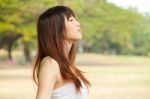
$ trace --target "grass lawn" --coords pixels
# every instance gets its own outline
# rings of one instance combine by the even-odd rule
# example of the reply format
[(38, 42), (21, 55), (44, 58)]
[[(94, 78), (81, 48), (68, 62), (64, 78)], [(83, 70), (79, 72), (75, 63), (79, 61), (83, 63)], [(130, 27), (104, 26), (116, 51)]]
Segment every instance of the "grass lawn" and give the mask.
[(123, 67), (115, 66), (94, 66), (86, 66), (81, 68), (83, 69), (81, 70), (86, 70), (88, 74), (87, 75), (87, 76), (90, 80), (92, 84), (92, 87), (90, 91), (89, 99), (149, 99), (150, 95), (150, 67), (145, 66), (141, 67), (137, 66), (138, 67), (131, 67), (127, 66)]
[[(87, 77), (91, 82), (92, 86), (90, 89), (90, 91), (88, 99), (150, 99), (150, 58), (144, 57), (121, 56), (107, 56), (92, 54), (79, 54), (76, 61), (79, 66), (80, 69), (86, 72), (85, 74)], [(8, 66), (10, 65), (4, 63), (0, 63), (0, 99), (35, 99), (36, 90), (36, 86), (33, 82), (31, 77), (32, 71), (31, 66), (19, 66), (13, 65), (15, 66)]]

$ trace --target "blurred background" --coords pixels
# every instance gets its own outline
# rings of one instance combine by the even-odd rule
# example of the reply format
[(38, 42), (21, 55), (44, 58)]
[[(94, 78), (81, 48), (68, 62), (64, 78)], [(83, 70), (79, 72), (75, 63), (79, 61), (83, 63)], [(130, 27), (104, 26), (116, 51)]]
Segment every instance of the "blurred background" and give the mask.
[(37, 45), (36, 41), (37, 37), (36, 32), (36, 26), (38, 15), (48, 8), (57, 5), (65, 5), (71, 7), (75, 11), (76, 15), (76, 19), (80, 22), (83, 34), (83, 39), (78, 42), (76, 64), (81, 70), (86, 72), (85, 75), (91, 81), (92, 87), (91, 86), (88, 99), (150, 99), (150, 31), (150, 6), (149, 8), (150, 0), (0, 0), (0, 99), (35, 99), (35, 96), (37, 88), (32, 79), (32, 71), (35, 57), (37, 49)]

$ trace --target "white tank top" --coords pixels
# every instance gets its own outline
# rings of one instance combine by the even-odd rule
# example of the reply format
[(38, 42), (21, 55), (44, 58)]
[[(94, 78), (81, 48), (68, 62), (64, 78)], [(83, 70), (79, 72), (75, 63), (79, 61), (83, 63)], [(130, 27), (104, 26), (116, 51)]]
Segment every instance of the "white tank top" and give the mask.
[(83, 87), (79, 89), (81, 89), (81, 94), (80, 92), (78, 93), (76, 92), (76, 88), (74, 83), (73, 82), (71, 83), (67, 83), (64, 85), (58, 88), (53, 90), (52, 94), (51, 99), (87, 99), (88, 93), (88, 92), (87, 88), (83, 82), (82, 80), (81, 82), (82, 86)]

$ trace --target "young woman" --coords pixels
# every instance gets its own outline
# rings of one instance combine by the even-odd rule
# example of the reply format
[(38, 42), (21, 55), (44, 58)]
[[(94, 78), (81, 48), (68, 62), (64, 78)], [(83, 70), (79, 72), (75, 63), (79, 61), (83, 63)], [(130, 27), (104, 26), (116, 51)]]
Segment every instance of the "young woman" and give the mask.
[(34, 67), (33, 76), (35, 82), (38, 86), (37, 94), (36, 95), (36, 99), (87, 99), (88, 91), (88, 87), (91, 83), (83, 76), (82, 71), (79, 70), (75, 64), (76, 45), (77, 41), (81, 39), (82, 37), (80, 26), (80, 23), (75, 19), (75, 15), (73, 11), (68, 7), (64, 6), (56, 6), (50, 8), (39, 16), (38, 22), (37, 25), (38, 47), (38, 53), (35, 65)]

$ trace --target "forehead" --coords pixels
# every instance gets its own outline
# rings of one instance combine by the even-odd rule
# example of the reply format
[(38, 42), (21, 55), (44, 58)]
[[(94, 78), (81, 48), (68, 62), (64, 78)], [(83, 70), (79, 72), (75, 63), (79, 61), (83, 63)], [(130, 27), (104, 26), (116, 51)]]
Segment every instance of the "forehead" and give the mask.
[(65, 21), (66, 20), (69, 20), (71, 18), (76, 18), (72, 15), (68, 17), (66, 16), (64, 16)]

